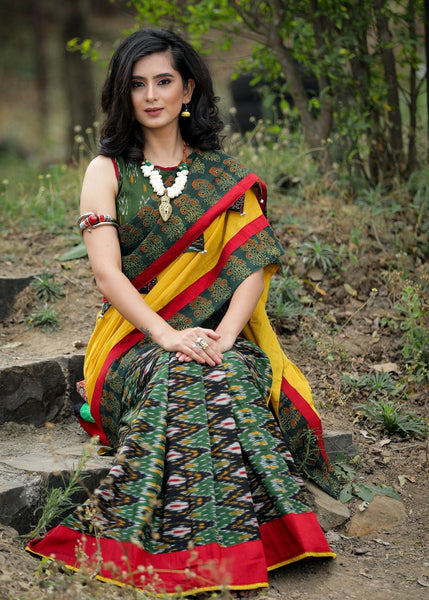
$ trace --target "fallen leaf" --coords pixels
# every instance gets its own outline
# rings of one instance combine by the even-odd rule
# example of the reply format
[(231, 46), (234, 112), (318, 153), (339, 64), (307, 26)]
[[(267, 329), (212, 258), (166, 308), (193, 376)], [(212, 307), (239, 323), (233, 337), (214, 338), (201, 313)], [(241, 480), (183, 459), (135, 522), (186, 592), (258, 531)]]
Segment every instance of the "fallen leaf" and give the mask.
[(387, 438), (386, 438), (382, 440), (381, 439), (379, 443), (382, 447), (390, 443), (391, 443), (391, 439)]
[(87, 346), (87, 343), (80, 340), (76, 340), (75, 342), (74, 340), (72, 344), (74, 348), (79, 349), (83, 348)]
[(407, 480), (412, 483), (415, 483), (415, 478), (414, 476), (402, 475), (398, 475), (398, 479), (401, 487), (403, 487), (405, 484)]
[(310, 286), (318, 293), (323, 296), (327, 295), (326, 294), (326, 290), (325, 292), (318, 284), (313, 281), (312, 281), (309, 279), (303, 279), (304, 283)]
[(14, 349), (19, 347), (23, 345), (21, 342), (9, 342), (2, 346), (4, 350), (5, 349)]
[(343, 287), (347, 294), (354, 297), (355, 296), (357, 296), (357, 291), (351, 286), (347, 283), (344, 283)]
[(324, 277), (324, 272), (320, 269), (316, 267), (311, 269), (310, 269), (308, 273), (307, 274), (308, 278), (314, 282), (322, 281)]
[(400, 371), (400, 367), (395, 363), (383, 363), (381, 364), (377, 364), (372, 366), (372, 367), (375, 371), (382, 372), (388, 372), (386, 373), (392, 372), (399, 373)]
[(375, 538), (373, 541), (377, 543), (385, 546), (389, 546), (391, 545), (390, 543), (379, 538)]
[(369, 579), (371, 579), (374, 577), (368, 573), (367, 573), (363, 571), (361, 571), (360, 574), (361, 575)]

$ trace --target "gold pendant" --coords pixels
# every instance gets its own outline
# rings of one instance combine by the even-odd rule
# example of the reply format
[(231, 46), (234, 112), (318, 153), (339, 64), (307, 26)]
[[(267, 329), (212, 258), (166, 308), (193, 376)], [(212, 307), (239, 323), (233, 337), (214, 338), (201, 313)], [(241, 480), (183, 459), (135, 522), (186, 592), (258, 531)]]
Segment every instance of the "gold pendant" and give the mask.
[(170, 203), (170, 199), (167, 194), (165, 194), (160, 198), (159, 203), (159, 211), (161, 218), (164, 222), (168, 221), (168, 220), (172, 213), (172, 208)]

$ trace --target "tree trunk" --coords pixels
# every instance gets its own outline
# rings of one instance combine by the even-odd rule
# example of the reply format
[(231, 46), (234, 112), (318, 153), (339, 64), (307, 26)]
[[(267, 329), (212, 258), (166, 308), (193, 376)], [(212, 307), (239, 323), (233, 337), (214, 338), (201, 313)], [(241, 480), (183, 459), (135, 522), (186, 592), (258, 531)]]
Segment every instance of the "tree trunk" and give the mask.
[[(314, 118), (309, 107), (309, 98), (303, 84), (302, 76), (289, 48), (284, 44), (279, 32), (278, 27), (272, 27), (269, 23), (266, 32), (267, 44), (271, 47), (279, 62), (283, 74), (288, 84), (288, 88), (300, 117), (306, 141), (312, 151), (317, 154), (326, 169), (330, 169), (332, 162), (329, 155), (327, 143), (325, 143), (331, 132), (332, 124), (332, 109), (326, 99), (324, 100), (325, 104), (318, 119)], [(277, 2), (274, 2), (274, 11), (280, 10)], [(274, 15), (276, 19), (280, 18), (278, 13)]]
[[(416, 137), (417, 115), (417, 101), (418, 97), (417, 80), (417, 76), (414, 61), (411, 61), (410, 68), (410, 75), (409, 84), (410, 88), (409, 92), (410, 96), (409, 105), (409, 119), (408, 142), (408, 148), (407, 171), (408, 174), (412, 172), (416, 165)], [(414, 0), (409, 0), (407, 10), (409, 26), (409, 34), (410, 40), (416, 41), (415, 5), (414, 4)]]
[(367, 38), (367, 32), (363, 32), (356, 40), (356, 47), (351, 49), (352, 58), (350, 64), (354, 83), (359, 89), (352, 89), (353, 103), (357, 97), (361, 99), (362, 103), (365, 108), (362, 112), (367, 112), (369, 120), (366, 130), (366, 136), (368, 143), (368, 155), (367, 164), (368, 174), (365, 169), (365, 160), (360, 155), (361, 168), (369, 180), (374, 185), (378, 183), (380, 175), (383, 171), (383, 164), (382, 164), (384, 152), (379, 150), (385, 147), (381, 130), (379, 114), (371, 98), (371, 76), (370, 61)]
[[(391, 45), (393, 39), (389, 27), (386, 11), (387, 6), (385, 0), (374, 0), (374, 13), (378, 38), (380, 45), (380, 52), (387, 88), (388, 120), (390, 125), (389, 130), (389, 143), (394, 163), (393, 167), (401, 173), (405, 172), (405, 166), (403, 150), (402, 127), (397, 76), (395, 58)], [(391, 170), (389, 165), (385, 163), (386, 170)]]
[(68, 126), (68, 157), (70, 161), (73, 157), (75, 128), (80, 127), (83, 133), (89, 128), (93, 128), (96, 114), (96, 109), (94, 89), (93, 71), (90, 59), (82, 57), (80, 53), (67, 51), (67, 43), (75, 37), (82, 41), (89, 38), (87, 23), (90, 15), (90, 6), (88, 0), (64, 0), (59, 6), (62, 25), (61, 29), (62, 43), (64, 50), (64, 84), (68, 106), (69, 121)]
[(425, 41), (426, 70), (426, 88), (427, 110), (427, 130), (428, 142), (427, 159), (429, 163), (429, 0), (424, 0), (424, 19)]
[(48, 95), (47, 91), (48, 83), (47, 66), (45, 45), (46, 37), (45, 24), (44, 17), (39, 0), (32, 0), (31, 5), (31, 15), (32, 27), (35, 43), (36, 86), (37, 90), (37, 94), (39, 135), (41, 140), (45, 138), (47, 131), (48, 103), (47, 101)]

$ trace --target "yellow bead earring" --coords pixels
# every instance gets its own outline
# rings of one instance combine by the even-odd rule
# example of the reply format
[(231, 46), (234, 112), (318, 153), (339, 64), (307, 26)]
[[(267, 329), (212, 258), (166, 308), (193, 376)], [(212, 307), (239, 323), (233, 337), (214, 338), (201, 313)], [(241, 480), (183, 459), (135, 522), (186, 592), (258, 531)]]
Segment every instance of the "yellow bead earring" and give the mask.
[(181, 116), (184, 117), (190, 117), (190, 113), (188, 109), (188, 105), (186, 104), (185, 103), (185, 107), (184, 109), (181, 113)]

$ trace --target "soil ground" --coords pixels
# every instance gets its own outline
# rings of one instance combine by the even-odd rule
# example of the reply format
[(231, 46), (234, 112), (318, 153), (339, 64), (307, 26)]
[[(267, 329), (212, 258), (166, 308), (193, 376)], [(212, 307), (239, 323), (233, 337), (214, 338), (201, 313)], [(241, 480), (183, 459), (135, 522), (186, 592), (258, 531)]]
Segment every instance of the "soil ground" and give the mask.
[[(367, 483), (390, 485), (400, 494), (406, 510), (406, 519), (403, 523), (384, 526), (363, 537), (349, 537), (347, 523), (338, 530), (327, 532), (332, 548), (337, 554), (337, 560), (301, 563), (282, 568), (271, 575), (270, 588), (257, 597), (271, 599), (326, 600), (330, 599), (421, 600), (429, 597), (429, 556), (427, 552), (429, 520), (427, 440), (388, 436), (357, 418), (343, 385), (341, 375), (370, 373), (379, 365), (389, 363), (396, 377), (404, 373), (400, 336), (394, 328), (380, 327), (380, 319), (393, 312), (393, 304), (382, 275), (384, 255), (369, 248), (356, 267), (348, 269), (341, 277), (301, 273), (314, 297), (319, 289), (312, 318), (302, 317), (300, 327), (278, 328), (284, 349), (306, 374), (313, 388), (317, 405), (326, 429), (353, 432), (354, 442), (361, 458), (356, 476)], [(0, 276), (17, 277), (49, 272), (64, 286), (65, 296), (58, 298), (52, 307), (59, 312), (59, 329), (48, 333), (36, 327), (29, 327), (25, 320), (38, 303), (34, 293), (27, 289), (20, 294), (10, 316), (0, 324), (0, 349), (2, 365), (10, 365), (67, 354), (84, 353), (101, 302), (86, 258), (61, 264), (57, 257), (67, 249), (67, 239), (43, 233), (29, 233), (0, 241)], [(57, 597), (55, 593), (43, 597), (35, 574), (38, 563), (23, 550), (21, 542), (14, 537), (15, 531), (0, 526), (0, 600)], [(24, 436), (36, 435), (23, 426), (3, 427), (3, 434), (9, 443), (9, 452), (17, 451)], [(332, 336), (320, 336), (315, 344), (315, 324), (334, 322), (341, 325)], [(423, 416), (427, 391), (420, 385), (412, 397), (413, 409)], [(73, 420), (57, 424), (64, 439), (75, 438), (78, 426)], [(122, 598), (125, 592), (118, 588), (92, 582), (104, 590), (98, 598)], [(285, 246), (296, 243), (296, 232), (290, 231), (280, 235)], [(79, 591), (73, 590), (73, 600), (87, 598), (84, 584)], [(352, 514), (358, 511), (361, 501), (355, 498), (348, 504)], [(427, 278), (427, 267), (418, 261), (414, 268)], [(378, 289), (377, 294), (368, 302), (372, 287)], [(60, 593), (64, 599), (72, 598), (65, 589)]]

